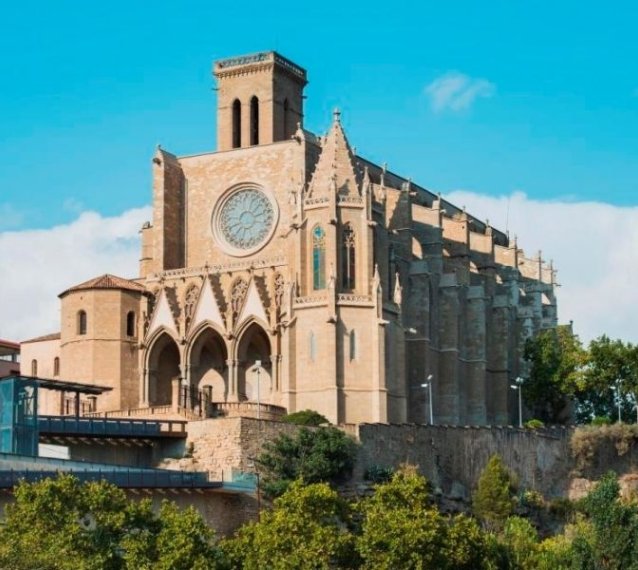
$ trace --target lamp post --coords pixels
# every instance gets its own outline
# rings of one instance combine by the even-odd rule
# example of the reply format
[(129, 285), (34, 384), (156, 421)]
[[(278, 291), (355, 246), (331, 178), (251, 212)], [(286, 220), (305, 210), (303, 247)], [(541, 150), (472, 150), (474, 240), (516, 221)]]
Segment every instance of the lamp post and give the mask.
[(258, 418), (256, 419), (260, 420), (260, 372), (262, 363), (261, 360), (256, 360), (254, 365), (254, 369), (256, 373), (257, 377), (257, 396), (258, 414), (257, 412)]
[(433, 375), (429, 373), (426, 378), (426, 382), (420, 385), (424, 388), (428, 389), (429, 413), (429, 424), (433, 426), (433, 413), (432, 390), (432, 385)]
[(622, 380), (617, 378), (616, 383), (615, 390), (616, 394), (618, 411), (618, 423), (622, 423), (622, 407), (621, 388), (621, 384)]
[(515, 379), (515, 384), (511, 384), (510, 386), (513, 390), (518, 391), (518, 396), (519, 428), (523, 428), (522, 415), (522, 387), (524, 379), (520, 376)]

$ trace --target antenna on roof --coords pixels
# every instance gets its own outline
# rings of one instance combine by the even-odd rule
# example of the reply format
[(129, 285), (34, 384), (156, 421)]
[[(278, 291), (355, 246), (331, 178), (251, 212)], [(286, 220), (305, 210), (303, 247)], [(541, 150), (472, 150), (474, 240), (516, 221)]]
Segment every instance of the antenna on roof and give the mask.
[(506, 234), (509, 234), (509, 221), (510, 201), (510, 196), (508, 193), (507, 202), (506, 217), (506, 221), (505, 228)]

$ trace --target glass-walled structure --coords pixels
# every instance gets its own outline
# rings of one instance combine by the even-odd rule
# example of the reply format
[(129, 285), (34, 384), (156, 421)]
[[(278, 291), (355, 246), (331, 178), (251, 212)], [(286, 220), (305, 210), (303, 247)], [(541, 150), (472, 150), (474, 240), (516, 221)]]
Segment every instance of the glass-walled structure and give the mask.
[(28, 378), (15, 376), (3, 379), (0, 383), (0, 452), (36, 456), (38, 449), (37, 385), (37, 381)]

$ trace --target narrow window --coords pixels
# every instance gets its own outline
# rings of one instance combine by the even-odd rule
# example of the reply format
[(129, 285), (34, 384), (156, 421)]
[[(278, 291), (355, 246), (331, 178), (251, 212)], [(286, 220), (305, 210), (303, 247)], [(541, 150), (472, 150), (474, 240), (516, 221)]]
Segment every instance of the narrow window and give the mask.
[(237, 148), (241, 147), (241, 102), (237, 99), (233, 102), (232, 109), (232, 144), (233, 148)]
[(289, 136), (289, 127), (290, 129), (289, 120), (289, 105), (287, 97), (283, 103), (283, 137), (285, 141)]
[(349, 336), (350, 361), (355, 360), (356, 360), (357, 356), (357, 351), (356, 334), (355, 330), (351, 330)]
[(54, 359), (53, 374), (55, 376), (59, 376), (60, 372), (60, 361), (59, 357), (55, 357)]
[(126, 325), (126, 334), (130, 337), (135, 336), (135, 312), (130, 310), (127, 314)]
[(313, 331), (311, 331), (309, 335), (309, 351), (310, 359), (313, 363), (314, 362), (316, 358), (316, 339), (315, 335)]
[(81, 335), (85, 335), (87, 331), (87, 316), (85, 310), (78, 311), (77, 320), (77, 334)]
[(344, 227), (342, 237), (342, 285), (345, 290), (353, 290), (355, 287), (355, 234), (350, 224), (346, 224)]
[(253, 96), (250, 103), (250, 145), (259, 145), (259, 101), (257, 97)]
[(37, 360), (33, 359), (31, 362), (31, 376), (36, 377), (38, 374), (38, 365)]
[(321, 226), (314, 226), (312, 234), (313, 260), (313, 290), (320, 290), (325, 288), (325, 233)]

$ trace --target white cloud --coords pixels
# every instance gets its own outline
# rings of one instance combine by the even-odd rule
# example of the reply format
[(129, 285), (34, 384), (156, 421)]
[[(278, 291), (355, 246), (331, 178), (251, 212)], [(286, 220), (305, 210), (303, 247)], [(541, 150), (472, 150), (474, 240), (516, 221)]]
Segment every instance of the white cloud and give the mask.
[(151, 211), (148, 206), (127, 211), (116, 217), (103, 217), (94, 212), (84, 212), (72, 223), (42, 230), (8, 231), (0, 233), (0, 245), (2, 273), (0, 280), (0, 337), (12, 340), (21, 340), (59, 330), (59, 301), (57, 295), (70, 286), (104, 273), (111, 273), (125, 277), (138, 276), (139, 240), (138, 232), (143, 222), (150, 219)]
[(0, 203), (0, 231), (20, 227), (24, 220), (24, 213), (18, 210), (9, 203)]
[(585, 342), (602, 334), (638, 343), (638, 207), (618, 207), (603, 203), (587, 202), (541, 201), (529, 199), (523, 192), (515, 192), (510, 196), (492, 197), (465, 191), (454, 191), (445, 197), (454, 203), (467, 206), (468, 211), (480, 218), (488, 218), (494, 227), (504, 229), (507, 222), (509, 200), (509, 227), (511, 235), (518, 234), (518, 245), (526, 250), (526, 255), (533, 257), (539, 249), (546, 260), (553, 259), (558, 272), (558, 282), (562, 285), (557, 290), (560, 322), (574, 321), (575, 330)]
[(461, 111), (469, 108), (478, 97), (488, 98), (493, 96), (496, 90), (494, 84), (485, 79), (477, 78), (472, 78), (462, 73), (455, 71), (450, 71), (431, 82), (425, 89), (425, 93), (429, 96), (432, 108), (435, 112), (439, 112), (449, 109), (453, 111)]

